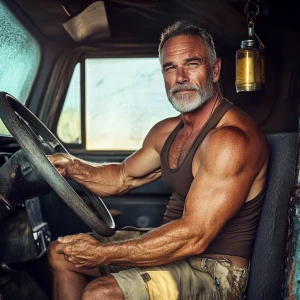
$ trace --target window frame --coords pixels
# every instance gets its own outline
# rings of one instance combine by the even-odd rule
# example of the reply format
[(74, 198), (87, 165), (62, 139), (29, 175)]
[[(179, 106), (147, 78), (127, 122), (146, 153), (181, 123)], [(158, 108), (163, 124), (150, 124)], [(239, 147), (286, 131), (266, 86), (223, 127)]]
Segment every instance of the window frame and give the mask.
[(85, 75), (86, 65), (85, 63), (86, 59), (103, 58), (103, 59), (108, 58), (157, 58), (157, 55), (153, 55), (142, 53), (142, 54), (122, 55), (122, 53), (118, 53), (115, 55), (104, 54), (98, 55), (96, 54), (92, 55), (85, 53), (83, 53), (72, 67), (73, 71), (67, 86), (66, 85), (64, 95), (59, 104), (57, 108), (57, 112), (53, 121), (52, 131), (58, 138), (57, 130), (58, 122), (63, 109), (71, 79), (74, 73), (75, 68), (77, 64), (80, 64), (80, 106), (81, 110), (80, 114), (81, 120), (81, 143), (65, 143), (60, 140), (63, 145), (71, 152), (75, 154), (92, 155), (96, 154), (98, 155), (110, 157), (114, 156), (115, 161), (122, 161), (124, 157), (132, 154), (139, 149), (133, 150), (100, 150), (87, 150), (86, 145), (86, 88), (85, 83), (86, 77)]

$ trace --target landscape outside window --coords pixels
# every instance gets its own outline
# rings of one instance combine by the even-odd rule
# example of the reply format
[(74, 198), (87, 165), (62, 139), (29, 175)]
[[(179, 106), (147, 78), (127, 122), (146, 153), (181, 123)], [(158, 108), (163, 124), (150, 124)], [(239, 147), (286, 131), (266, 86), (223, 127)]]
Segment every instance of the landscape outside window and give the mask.
[[(163, 119), (174, 116), (178, 114), (174, 109), (167, 99), (161, 70), (158, 58), (91, 58), (86, 60), (86, 146), (87, 150), (103, 150), (107, 151), (112, 150), (128, 151), (135, 150), (141, 147), (144, 139), (152, 126)], [(77, 133), (68, 133), (68, 137), (73, 136), (71, 139), (60, 134), (59, 136), (63, 141), (75, 142), (80, 140), (78, 125), (74, 123), (74, 127), (66, 123), (64, 125), (60, 122), (59, 126), (65, 126), (65, 132), (73, 128)], [(61, 118), (70, 119), (70, 117), (63, 117), (64, 112), (70, 114), (71, 104), (65, 104), (66, 108), (63, 112)], [(71, 89), (76, 90), (76, 85), (69, 84)], [(75, 96), (69, 98), (69, 101), (77, 101)], [(74, 111), (73, 116), (80, 114)], [(75, 91), (71, 93), (79, 94)], [(60, 129), (61, 134), (64, 129)]]
[(71, 79), (66, 97), (62, 111), (59, 120), (57, 128), (57, 135), (64, 143), (79, 144), (81, 143), (81, 108), (80, 110), (81, 104), (81, 98), (80, 79), (80, 63), (78, 63), (75, 68)]
[(176, 112), (168, 101), (166, 96), (161, 69), (158, 58), (130, 58), (124, 59), (121, 58), (117, 59), (90, 59), (86, 61), (86, 131), (87, 150), (94, 150), (98, 149), (107, 150), (134, 150), (142, 147), (142, 142), (146, 135), (153, 125), (164, 118), (176, 115)]

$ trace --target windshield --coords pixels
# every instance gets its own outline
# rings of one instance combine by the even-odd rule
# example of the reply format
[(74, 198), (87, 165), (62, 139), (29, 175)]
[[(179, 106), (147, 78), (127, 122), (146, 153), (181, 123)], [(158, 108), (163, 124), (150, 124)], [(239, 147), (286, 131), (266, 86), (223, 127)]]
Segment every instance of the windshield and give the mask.
[[(10, 94), (24, 104), (26, 101), (28, 96), (37, 72), (40, 60), (40, 47), (33, 37), (16, 19), (8, 10), (4, 4), (0, 2), (0, 26), (1, 30), (0, 39), (0, 90)], [(0, 122), (0, 134), (9, 134), (1, 120)]]

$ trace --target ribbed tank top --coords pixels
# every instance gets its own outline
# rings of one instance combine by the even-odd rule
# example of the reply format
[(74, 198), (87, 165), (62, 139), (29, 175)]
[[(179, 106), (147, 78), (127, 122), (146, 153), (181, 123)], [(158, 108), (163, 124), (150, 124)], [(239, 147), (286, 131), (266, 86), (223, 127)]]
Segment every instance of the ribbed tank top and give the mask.
[[(163, 183), (172, 193), (164, 215), (163, 223), (167, 223), (182, 217), (186, 197), (194, 178), (192, 172), (192, 163), (195, 153), (206, 136), (219, 122), (228, 110), (233, 106), (227, 99), (222, 99), (221, 103), (217, 106), (212, 115), (204, 125), (200, 131), (187, 154), (176, 168), (169, 168), (168, 156), (171, 145), (180, 129), (184, 126), (182, 120), (172, 132), (167, 139), (163, 147), (161, 154), (161, 170)], [(204, 253), (215, 253), (240, 256), (248, 259), (251, 257), (253, 245), (252, 246), (256, 230), (261, 209), (261, 205), (265, 194), (263, 190), (252, 200), (246, 202), (236, 216), (229, 221), (215, 239), (209, 246)]]

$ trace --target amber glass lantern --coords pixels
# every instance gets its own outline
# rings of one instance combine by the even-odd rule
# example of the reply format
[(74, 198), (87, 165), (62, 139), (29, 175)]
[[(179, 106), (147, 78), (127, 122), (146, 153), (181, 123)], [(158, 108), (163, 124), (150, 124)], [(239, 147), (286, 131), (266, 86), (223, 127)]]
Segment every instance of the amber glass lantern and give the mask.
[(261, 48), (259, 42), (256, 38), (249, 37), (249, 39), (243, 40), (241, 44), (241, 48), (236, 53), (236, 79), (235, 83), (237, 92), (245, 92), (258, 91), (262, 90), (265, 82), (265, 73), (264, 69), (265, 63), (264, 52), (264, 48)]

